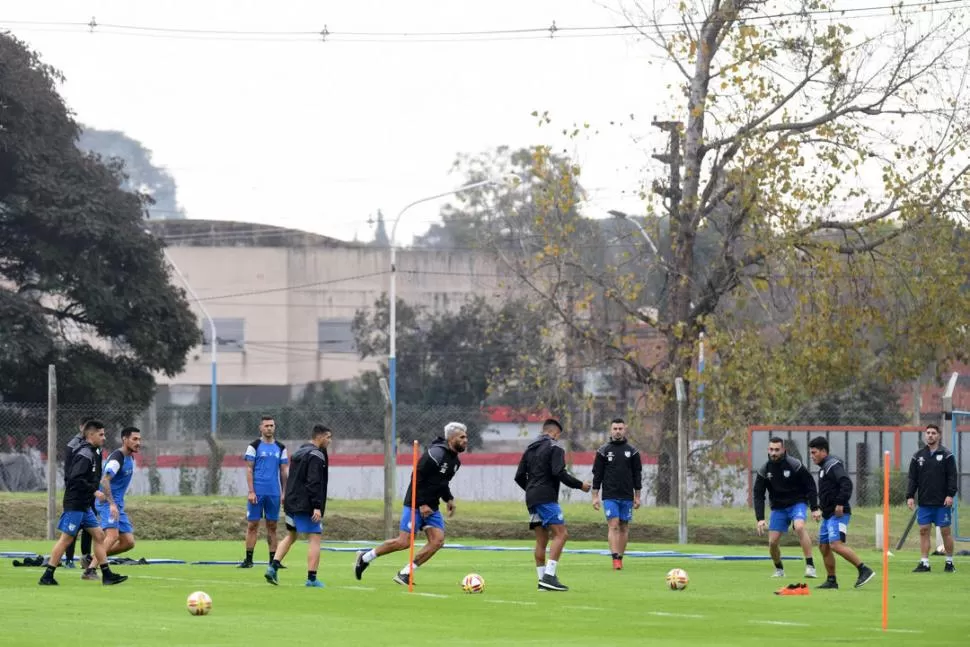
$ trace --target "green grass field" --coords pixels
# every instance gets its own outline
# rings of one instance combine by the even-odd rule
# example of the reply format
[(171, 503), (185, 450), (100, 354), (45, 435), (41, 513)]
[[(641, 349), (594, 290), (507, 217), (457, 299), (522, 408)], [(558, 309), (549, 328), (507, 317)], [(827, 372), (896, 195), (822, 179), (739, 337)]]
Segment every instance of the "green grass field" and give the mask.
[[(889, 633), (880, 631), (882, 573), (862, 589), (853, 589), (854, 570), (839, 560), (842, 590), (813, 592), (808, 597), (779, 597), (771, 593), (784, 583), (802, 581), (802, 563), (788, 560), (788, 578), (772, 580), (770, 562), (626, 557), (624, 571), (612, 572), (608, 555), (566, 554), (561, 561), (559, 576), (572, 590), (565, 593), (538, 592), (531, 552), (498, 552), (445, 549), (417, 573), (414, 594), (391, 581), (394, 574), (407, 560), (404, 552), (378, 559), (357, 582), (352, 571), (354, 552), (323, 552), (320, 570), (326, 589), (305, 589), (305, 544), (299, 543), (287, 559), (277, 588), (264, 582), (262, 566), (247, 571), (230, 566), (162, 565), (115, 567), (131, 580), (115, 588), (80, 580), (79, 569), (58, 569), (59, 588), (37, 586), (41, 568), (13, 568), (9, 559), (0, 559), (0, 604), (4, 645), (65, 645), (87, 637), (101, 645), (237, 645), (263, 641), (291, 645), (505, 645), (550, 644), (748, 645), (758, 641), (883, 645), (967, 645), (970, 634), (970, 616), (961, 610), (970, 593), (970, 560), (957, 557), (957, 574), (943, 574), (941, 558), (933, 558), (934, 573), (910, 574), (916, 560), (911, 550), (897, 556), (891, 563)], [(196, 560), (231, 560), (240, 558), (241, 541), (141, 541), (132, 556)], [(764, 549), (730, 547), (631, 545), (630, 550), (685, 550), (725, 555), (764, 555)], [(202, 589), (213, 597), (213, 612), (207, 617), (191, 617), (184, 607), (187, 594)], [(686, 568), (692, 581), (686, 591), (676, 592), (665, 589), (664, 574), (672, 567)], [(51, 541), (0, 540), (0, 551), (49, 551)], [(463, 594), (458, 583), (467, 572), (479, 572), (487, 582), (482, 595)], [(874, 550), (859, 551), (868, 564), (881, 571), (880, 555)], [(571, 542), (566, 548), (604, 548), (604, 542)], [(265, 560), (266, 543), (261, 540), (255, 558)], [(524, 547), (530, 543), (505, 541), (488, 543)]]

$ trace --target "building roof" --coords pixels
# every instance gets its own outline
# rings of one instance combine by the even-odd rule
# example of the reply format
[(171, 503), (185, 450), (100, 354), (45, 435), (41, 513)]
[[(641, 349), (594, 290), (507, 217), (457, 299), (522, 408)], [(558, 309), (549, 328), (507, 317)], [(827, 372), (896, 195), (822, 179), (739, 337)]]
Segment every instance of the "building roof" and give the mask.
[(354, 243), (309, 232), (277, 226), (245, 222), (191, 219), (162, 219), (145, 221), (146, 226), (169, 246), (240, 247), (310, 247), (351, 248), (368, 247), (363, 243)]

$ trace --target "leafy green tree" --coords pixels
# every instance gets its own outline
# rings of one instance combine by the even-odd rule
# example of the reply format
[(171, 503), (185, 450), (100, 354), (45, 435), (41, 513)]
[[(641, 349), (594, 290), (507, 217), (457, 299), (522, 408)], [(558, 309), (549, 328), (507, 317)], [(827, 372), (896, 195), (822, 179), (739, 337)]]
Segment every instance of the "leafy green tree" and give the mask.
[(80, 130), (55, 88), (62, 77), (22, 42), (7, 33), (0, 36), (0, 310), (0, 394), (5, 400), (37, 402), (47, 399), (47, 365), (52, 364), (58, 368), (58, 388), (61, 402), (147, 404), (155, 389), (153, 373), (175, 375), (184, 368), (188, 351), (199, 342), (199, 330), (183, 291), (171, 286), (161, 244), (143, 230), (144, 196), (121, 189), (120, 165), (83, 152), (76, 146)]

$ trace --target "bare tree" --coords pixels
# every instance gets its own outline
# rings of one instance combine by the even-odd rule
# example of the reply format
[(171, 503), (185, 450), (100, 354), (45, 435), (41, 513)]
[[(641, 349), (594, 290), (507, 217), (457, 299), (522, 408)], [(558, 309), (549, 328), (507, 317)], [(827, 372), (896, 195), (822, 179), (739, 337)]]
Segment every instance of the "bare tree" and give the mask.
[[(699, 0), (635, 5), (626, 14), (676, 77), (668, 120), (657, 124), (668, 132), (667, 177), (646, 178), (648, 208), (669, 231), (655, 255), (644, 245), (642, 251), (653, 270), (663, 275), (663, 291), (657, 303), (644, 303), (645, 279), (628, 262), (591, 264), (578, 237), (573, 196), (562, 184), (576, 181), (579, 168), (553, 168), (547, 153), (536, 153), (532, 183), (534, 209), (527, 214), (501, 213), (506, 228), (532, 243), (515, 254), (507, 247), (497, 251), (540, 300), (549, 305), (563, 327), (620, 364), (656, 398), (667, 422), (674, 420), (673, 379), (681, 375), (696, 385), (697, 336), (704, 331), (720, 361), (718, 371), (705, 377), (714, 412), (722, 417), (712, 439), (729, 439), (747, 415), (787, 402), (791, 393), (805, 395), (852, 380), (861, 370), (881, 372), (886, 378), (903, 379), (919, 374), (929, 360), (962, 356), (968, 338), (950, 323), (970, 315), (963, 289), (967, 273), (953, 271), (966, 253), (957, 217), (966, 212), (968, 108), (966, 88), (970, 34), (960, 9), (914, 12), (903, 4), (863, 23), (822, 0)], [(626, 315), (627, 324), (656, 330), (667, 341), (663, 361), (650, 363), (629, 339), (588, 312), (601, 306), (600, 297)], [(720, 243), (713, 261), (697, 265), (697, 237), (714, 231)], [(669, 456), (676, 456), (675, 429), (666, 423), (659, 448)], [(763, 310), (765, 317), (740, 316), (752, 308)]]

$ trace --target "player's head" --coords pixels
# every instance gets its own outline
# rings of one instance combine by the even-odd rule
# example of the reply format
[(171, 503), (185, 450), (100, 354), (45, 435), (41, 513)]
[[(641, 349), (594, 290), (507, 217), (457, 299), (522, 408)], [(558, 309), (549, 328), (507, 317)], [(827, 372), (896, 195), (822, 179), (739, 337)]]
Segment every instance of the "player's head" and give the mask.
[(779, 437), (773, 437), (769, 439), (767, 451), (770, 461), (777, 462), (781, 460), (785, 457), (785, 449), (784, 440)]
[(93, 446), (99, 448), (103, 446), (105, 441), (105, 426), (100, 420), (91, 419), (86, 422), (83, 429), (85, 440)]
[(263, 437), (270, 438), (275, 435), (275, 419), (269, 415), (263, 415), (259, 426), (260, 432)]
[(554, 440), (558, 440), (561, 435), (563, 428), (560, 422), (553, 418), (548, 418), (543, 423), (541, 432), (549, 436)]
[(925, 429), (924, 434), (925, 443), (932, 448), (935, 448), (940, 443), (941, 435), (940, 428), (935, 424), (928, 424)]
[(809, 446), (812, 459), (817, 465), (821, 465), (828, 456), (829, 452), (829, 443), (826, 437), (818, 436), (809, 441)]
[(332, 430), (328, 427), (322, 424), (315, 424), (312, 429), (311, 436), (311, 442), (319, 448), (324, 449), (328, 448), (332, 440)]
[(626, 438), (626, 431), (627, 429), (625, 421), (621, 418), (617, 417), (612, 420), (610, 424), (610, 435), (612, 440), (618, 441)]
[(86, 424), (95, 419), (91, 416), (86, 416), (81, 417), (79, 421), (79, 430), (83, 435), (84, 429)]
[(467, 428), (463, 423), (457, 422), (450, 422), (444, 426), (444, 432), (446, 440), (450, 448), (457, 453), (463, 453), (467, 448), (468, 443)]
[(132, 426), (128, 426), (123, 429), (121, 433), (122, 445), (122, 449), (131, 454), (140, 452), (141, 442), (141, 433), (139, 428)]

